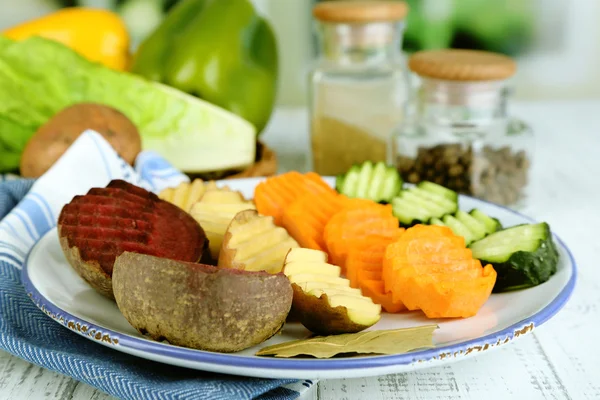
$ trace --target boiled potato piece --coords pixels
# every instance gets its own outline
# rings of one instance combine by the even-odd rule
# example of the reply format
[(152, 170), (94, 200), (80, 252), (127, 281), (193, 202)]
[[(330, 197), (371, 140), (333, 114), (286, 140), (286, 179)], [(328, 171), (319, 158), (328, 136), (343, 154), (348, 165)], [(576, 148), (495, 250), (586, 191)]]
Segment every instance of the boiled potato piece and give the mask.
[(291, 308), (293, 293), (288, 279), (282, 274), (269, 274), (265, 272), (251, 272), (230, 270), (202, 264), (176, 261), (168, 259), (128, 252), (123, 252), (115, 261), (113, 273), (113, 287), (117, 306), (129, 323), (140, 332), (160, 341), (166, 339), (170, 344), (197, 349), (220, 352), (236, 352), (261, 343), (280, 331)]
[(179, 207), (185, 211), (190, 212), (192, 205), (200, 199), (204, 194), (206, 190), (204, 182), (199, 179), (195, 179), (192, 183), (184, 182), (177, 186), (177, 187), (165, 189), (159, 193), (159, 198), (169, 202)]
[(332, 264), (321, 262), (313, 262), (295, 261), (290, 263), (286, 261), (285, 267), (286, 271), (286, 275), (307, 274), (315, 274), (328, 275), (332, 276), (339, 277), (341, 273), (341, 268)]
[(303, 248), (296, 248), (292, 253), (291, 249), (286, 258), (286, 263), (291, 263), (296, 261), (311, 262), (319, 262), (328, 263), (328, 253), (321, 251), (315, 251), (311, 249)]
[(197, 202), (192, 205), (190, 212), (192, 216), (203, 228), (209, 241), (209, 250), (214, 260), (218, 260), (225, 233), (229, 225), (236, 214), (243, 210), (256, 209), (256, 207), (252, 201), (246, 200), (240, 192), (231, 191), (229, 188), (219, 188), (209, 183), (203, 195)]
[(358, 332), (372, 326), (380, 320), (381, 314), (381, 306), (373, 302), (371, 298), (362, 295), (360, 289), (350, 288), (350, 281), (340, 276), (340, 268), (327, 262), (327, 256), (324, 252), (308, 249), (291, 249), (285, 260), (283, 272), (290, 280), (294, 293), (292, 311), (306, 328), (319, 335), (326, 335)]
[(224, 268), (231, 268), (252, 271), (266, 271), (270, 273), (279, 273), (283, 268), (284, 261), (291, 248), (299, 248), (299, 244), (291, 237), (285, 229), (274, 224), (273, 217), (259, 215), (256, 210), (244, 210), (235, 215), (226, 231), (219, 254), (218, 266)]

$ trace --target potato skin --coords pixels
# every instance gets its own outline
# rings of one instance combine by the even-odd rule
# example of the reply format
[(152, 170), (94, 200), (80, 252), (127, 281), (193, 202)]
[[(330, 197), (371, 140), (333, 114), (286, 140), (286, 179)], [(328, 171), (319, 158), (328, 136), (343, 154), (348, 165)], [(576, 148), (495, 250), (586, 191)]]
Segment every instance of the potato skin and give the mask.
[(74, 269), (90, 286), (103, 295), (112, 300), (114, 300), (111, 277), (104, 271), (98, 262), (93, 260), (87, 261), (82, 260), (78, 247), (69, 247), (68, 240), (60, 234), (60, 224), (58, 227), (60, 244), (64, 254), (68, 262)]
[(36, 178), (44, 174), (64, 153), (73, 142), (87, 129), (95, 130), (103, 136), (126, 162), (132, 165), (141, 149), (141, 138), (137, 128), (126, 116), (116, 109), (105, 105), (90, 103), (79, 103), (63, 109), (38, 129), (34, 135), (30, 138), (22, 154), (20, 164), (20, 173), (23, 177)]
[(299, 285), (292, 283), (293, 295), (293, 311), (301, 323), (312, 332), (318, 335), (333, 335), (347, 333), (354, 333), (359, 332), (369, 327), (364, 325), (357, 324), (348, 317), (346, 307), (339, 306), (333, 307), (329, 306), (327, 295), (323, 294), (318, 298), (315, 296), (305, 293)]
[(285, 275), (223, 269), (207, 265), (182, 262), (140, 254), (125, 252), (115, 260), (112, 279), (113, 289), (118, 307), (129, 323), (142, 333), (156, 340), (166, 340), (172, 344), (196, 349), (220, 352), (236, 352), (263, 342), (271, 337), (281, 329), (291, 308), (293, 293), (290, 282)]

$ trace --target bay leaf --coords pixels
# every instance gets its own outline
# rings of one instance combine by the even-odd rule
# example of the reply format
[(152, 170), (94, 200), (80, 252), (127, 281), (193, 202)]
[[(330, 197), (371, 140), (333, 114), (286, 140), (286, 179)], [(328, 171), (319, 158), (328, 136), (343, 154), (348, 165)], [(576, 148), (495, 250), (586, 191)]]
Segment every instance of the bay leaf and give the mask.
[(330, 358), (336, 355), (347, 353), (388, 355), (404, 353), (416, 349), (434, 347), (433, 340), (433, 332), (438, 328), (437, 324), (406, 328), (383, 330), (364, 331), (357, 333), (315, 337), (307, 339), (296, 340), (265, 347), (256, 352), (256, 356), (273, 356), (283, 358), (295, 357), (300, 355), (311, 356), (318, 358)]

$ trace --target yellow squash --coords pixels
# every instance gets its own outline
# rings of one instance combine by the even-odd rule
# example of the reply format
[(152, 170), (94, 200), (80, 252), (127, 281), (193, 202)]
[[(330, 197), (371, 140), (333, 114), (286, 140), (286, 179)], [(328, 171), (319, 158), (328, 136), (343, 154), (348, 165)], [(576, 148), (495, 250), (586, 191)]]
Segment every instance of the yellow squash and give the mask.
[(72, 7), (63, 9), (42, 17), (14, 26), (1, 33), (12, 40), (23, 40), (33, 36), (39, 36), (62, 43), (92, 61), (98, 62), (116, 70), (126, 70), (128, 66), (130, 39), (125, 24), (118, 15), (107, 10), (82, 7)]

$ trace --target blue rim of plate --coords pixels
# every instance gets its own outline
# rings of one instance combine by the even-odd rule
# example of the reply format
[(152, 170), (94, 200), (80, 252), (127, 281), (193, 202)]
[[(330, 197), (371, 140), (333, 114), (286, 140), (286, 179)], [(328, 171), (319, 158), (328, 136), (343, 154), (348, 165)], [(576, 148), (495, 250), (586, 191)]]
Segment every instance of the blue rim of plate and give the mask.
[[(466, 356), (475, 349), (479, 351), (505, 344), (543, 324), (564, 307), (573, 293), (577, 276), (576, 262), (570, 250), (558, 236), (553, 233), (554, 238), (566, 252), (571, 264), (571, 277), (559, 294), (545, 307), (537, 313), (495, 333), (454, 344), (395, 355), (386, 355), (338, 359), (287, 359), (219, 353), (186, 348), (157, 342), (124, 334), (83, 320), (55, 306), (36, 289), (28, 275), (28, 263), (31, 252), (27, 256), (22, 273), (22, 280), (28, 294), (37, 306), (57, 322), (78, 334), (82, 334), (75, 326), (86, 326), (89, 331), (108, 333), (114, 338), (118, 338), (118, 344), (107, 343), (91, 336), (83, 335), (117, 351), (119, 347), (132, 349), (138, 352), (149, 353), (163, 357), (200, 363), (247, 368), (274, 369), (313, 371), (330, 371), (350, 369), (366, 369), (415, 364), (448, 357)], [(531, 222), (536, 221), (510, 208), (468, 196), (462, 196), (500, 208)], [(48, 232), (40, 240), (44, 238)]]

